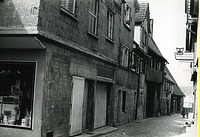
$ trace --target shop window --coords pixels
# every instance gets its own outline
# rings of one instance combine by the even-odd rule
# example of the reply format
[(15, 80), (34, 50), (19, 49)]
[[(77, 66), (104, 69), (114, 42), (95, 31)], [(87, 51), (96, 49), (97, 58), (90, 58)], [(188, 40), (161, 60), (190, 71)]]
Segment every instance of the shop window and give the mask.
[(98, 0), (92, 0), (90, 1), (89, 14), (89, 32), (90, 32), (95, 35), (97, 35), (97, 31), (98, 17), (98, 12), (99, 8), (98, 10), (99, 6), (98, 8), (99, 5)]
[(66, 10), (72, 14), (75, 14), (75, 6), (76, 0), (61, 0), (61, 7)]
[(35, 71), (36, 63), (34, 62), (7, 62), (1, 61), (0, 64), (0, 117), (0, 125), (9, 126), (15, 127), (32, 128), (33, 110), (33, 101), (34, 89)]
[(107, 37), (113, 40), (113, 36), (114, 24), (114, 16), (113, 12), (109, 11), (108, 10), (107, 19), (108, 23), (106, 24), (108, 24)]
[(123, 91), (122, 98), (122, 112), (126, 112), (126, 91)]

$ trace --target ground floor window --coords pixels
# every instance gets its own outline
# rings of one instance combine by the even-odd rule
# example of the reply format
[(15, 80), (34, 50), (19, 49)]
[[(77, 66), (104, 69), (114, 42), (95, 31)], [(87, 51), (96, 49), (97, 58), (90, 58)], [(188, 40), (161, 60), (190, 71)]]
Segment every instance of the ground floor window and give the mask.
[(33, 104), (34, 89), (35, 71), (36, 63), (34, 62), (14, 62), (0, 61), (0, 125), (16, 127), (32, 128)]

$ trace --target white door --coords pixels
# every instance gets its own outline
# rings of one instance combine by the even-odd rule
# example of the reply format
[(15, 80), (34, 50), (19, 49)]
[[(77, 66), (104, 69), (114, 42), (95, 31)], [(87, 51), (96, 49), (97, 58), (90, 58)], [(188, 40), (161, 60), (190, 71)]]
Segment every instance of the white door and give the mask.
[(101, 127), (106, 125), (106, 119), (107, 103), (107, 85), (103, 83), (97, 83), (96, 89), (95, 100), (95, 113), (94, 124), (94, 128), (96, 128)]
[(73, 76), (73, 83), (72, 98), (72, 102), (71, 117), (70, 116), (71, 124), (71, 128), (70, 135), (74, 135), (77, 134), (82, 133), (82, 117), (83, 103), (83, 99), (84, 87), (85, 79), (81, 77)]

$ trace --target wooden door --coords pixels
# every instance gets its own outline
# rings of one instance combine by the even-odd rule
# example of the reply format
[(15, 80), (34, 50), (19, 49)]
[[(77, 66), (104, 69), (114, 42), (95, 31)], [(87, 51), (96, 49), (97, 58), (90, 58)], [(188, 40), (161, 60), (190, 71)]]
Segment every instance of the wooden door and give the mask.
[(71, 124), (71, 128), (70, 135), (73, 135), (77, 134), (82, 133), (82, 120), (83, 104), (84, 87), (85, 79), (81, 77), (79, 77), (73, 76), (73, 83), (72, 98), (72, 102), (71, 117), (70, 116)]
[(117, 108), (117, 124), (120, 124), (120, 118), (121, 108), (122, 102), (121, 104), (122, 100), (121, 95), (121, 90), (118, 91), (118, 95)]
[(97, 83), (96, 87), (95, 100), (95, 113), (94, 124), (94, 128), (96, 128), (101, 127), (106, 125), (106, 120), (107, 104), (107, 85), (103, 83)]

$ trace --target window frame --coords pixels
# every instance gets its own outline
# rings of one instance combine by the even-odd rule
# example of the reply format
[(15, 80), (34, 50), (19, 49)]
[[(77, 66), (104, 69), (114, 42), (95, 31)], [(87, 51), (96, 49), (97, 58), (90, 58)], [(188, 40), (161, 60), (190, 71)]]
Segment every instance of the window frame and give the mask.
[(136, 60), (137, 56), (136, 56), (135, 52), (132, 51), (131, 54), (131, 70), (136, 71)]
[(75, 16), (76, 10), (76, 0), (72, 0), (73, 1), (73, 5), (72, 10), (71, 12), (68, 6), (69, 4), (69, 2), (70, 0), (61, 0), (61, 8), (68, 13), (73, 15), (74, 16)]
[(144, 72), (143, 69), (144, 69), (143, 66), (144, 68), (143, 64), (144, 62), (142, 57), (140, 60), (140, 72), (143, 73)]
[(14, 65), (15, 64), (19, 65), (20, 64), (24, 65), (25, 64), (32, 65), (33, 72), (32, 72), (33, 74), (32, 79), (33, 77), (32, 82), (32, 87), (31, 96), (32, 94), (31, 101), (31, 115), (30, 113), (31, 120), (28, 122), (31, 122), (31, 125), (27, 127), (27, 126), (18, 125), (6, 124), (0, 124), (0, 127), (2, 127), (15, 128), (20, 129), (33, 130), (34, 126), (34, 122), (35, 116), (34, 117), (35, 105), (35, 99), (36, 87), (37, 71), (37, 61), (25, 61), (19, 60), (21, 61), (11, 60), (0, 60), (0, 65), (3, 64), (10, 64)]
[(138, 55), (137, 57), (136, 61), (137, 59), (136, 64), (137, 62), (136, 69), (136, 73), (139, 73), (140, 71), (140, 57)]
[[(88, 27), (88, 31), (93, 34), (96, 35), (97, 35), (98, 23), (98, 19), (99, 5), (99, 0), (91, 0), (89, 3), (89, 8), (88, 13), (89, 19), (88, 24), (89, 22)], [(94, 22), (93, 22), (91, 18), (94, 18)], [(94, 8), (94, 13), (92, 10)], [(93, 7), (91, 7), (92, 5)], [(94, 2), (96, 3), (93, 3)]]
[[(107, 37), (112, 40), (114, 39), (114, 35), (113, 37), (114, 33), (114, 13), (110, 10), (108, 10), (107, 15)], [(109, 18), (112, 17), (111, 19)], [(111, 15), (113, 16), (110, 16)]]
[(121, 53), (122, 51), (121, 56), (121, 64), (122, 66), (127, 68), (128, 66), (129, 68), (129, 52), (130, 52), (128, 47), (124, 45), (122, 45), (121, 48)]
[(132, 21), (132, 13), (131, 15), (132, 10), (129, 4), (128, 3), (124, 3), (123, 6), (123, 19), (124, 25), (128, 27), (129, 29), (130, 27), (130, 25)]
[(142, 47), (147, 46), (147, 33), (144, 28), (143, 26), (142, 29), (142, 43), (144, 46)]

